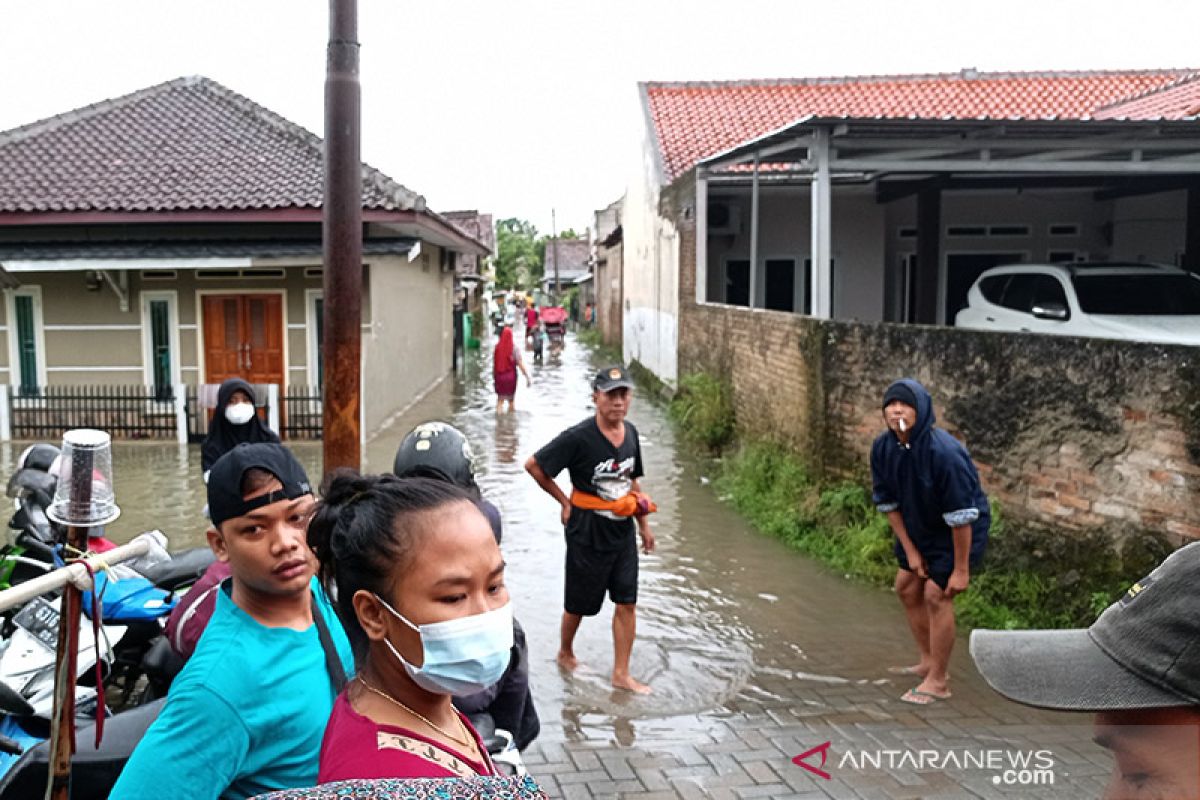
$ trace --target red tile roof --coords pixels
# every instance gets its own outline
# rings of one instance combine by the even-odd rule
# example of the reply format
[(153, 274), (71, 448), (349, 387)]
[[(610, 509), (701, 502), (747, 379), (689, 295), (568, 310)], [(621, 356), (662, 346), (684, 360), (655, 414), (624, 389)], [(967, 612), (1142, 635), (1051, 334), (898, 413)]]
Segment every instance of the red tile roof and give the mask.
[(953, 119), (1084, 119), (1115, 102), (1167, 86), (1193, 73), (1189, 70), (1161, 70), (1147, 71), (1035, 73), (989, 73), (970, 70), (949, 74), (723, 82), (641, 83), (645, 108), (667, 184), (673, 181), (701, 160), (810, 115), (835, 117)]
[(1107, 106), (1097, 111), (1093, 116), (1098, 119), (1132, 119), (1147, 120), (1162, 119), (1175, 120), (1192, 118), (1200, 116), (1200, 73), (1194, 73), (1175, 82), (1139, 94), (1133, 97)]
[[(185, 77), (0, 133), (0, 212), (131, 212), (316, 208), (321, 205), (323, 189), (321, 138), (217, 83), (202, 77)], [(375, 210), (424, 210), (424, 199), (373, 168), (363, 165), (363, 208)]]

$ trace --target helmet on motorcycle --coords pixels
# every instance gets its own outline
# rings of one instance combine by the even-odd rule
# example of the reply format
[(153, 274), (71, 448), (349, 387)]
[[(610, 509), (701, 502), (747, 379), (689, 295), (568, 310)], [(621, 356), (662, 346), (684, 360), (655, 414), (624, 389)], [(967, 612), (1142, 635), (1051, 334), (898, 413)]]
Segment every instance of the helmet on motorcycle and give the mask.
[(60, 450), (57, 446), (47, 443), (38, 443), (29, 446), (22, 451), (17, 460), (16, 465), (17, 470), (24, 469), (30, 469), (43, 472), (48, 472), (56, 458), (60, 455)]
[(403, 440), (396, 455), (392, 472), (400, 477), (414, 477), (423, 476), (448, 481), (466, 489), (477, 489), (474, 478), (474, 457), (469, 441), (459, 430), (450, 424), (438, 421), (430, 421), (417, 426)]

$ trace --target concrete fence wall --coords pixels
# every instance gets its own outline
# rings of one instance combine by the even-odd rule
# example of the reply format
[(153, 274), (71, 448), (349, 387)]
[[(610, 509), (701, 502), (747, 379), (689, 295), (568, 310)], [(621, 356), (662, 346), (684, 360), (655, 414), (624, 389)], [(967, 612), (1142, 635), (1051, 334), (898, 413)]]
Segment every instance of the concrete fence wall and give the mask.
[(1200, 537), (1200, 348), (847, 321), (820, 321), (787, 313), (694, 303), (694, 229), (683, 228), (679, 374), (706, 371), (730, 380), (741, 435), (780, 441), (801, 454), (826, 478), (867, 480), (870, 442), (882, 429), (880, 402), (885, 387), (897, 377), (914, 376), (932, 392), (939, 423), (966, 443), (980, 470), (986, 491), (1001, 502), (1007, 519), (1068, 531), (1104, 530), (1116, 539), (1151, 529), (1178, 543)]

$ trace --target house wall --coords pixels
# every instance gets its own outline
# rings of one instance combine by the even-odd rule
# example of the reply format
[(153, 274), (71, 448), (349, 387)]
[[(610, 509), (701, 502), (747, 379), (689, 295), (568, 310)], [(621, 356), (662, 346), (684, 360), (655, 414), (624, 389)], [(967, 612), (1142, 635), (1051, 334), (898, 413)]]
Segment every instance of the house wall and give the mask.
[[(21, 285), (41, 288), (46, 379), (49, 385), (147, 384), (143, 334), (142, 292), (174, 293), (177, 314), (178, 360), (181, 381), (189, 385), (207, 382), (203, 370), (199, 297), (204, 293), (227, 293), (282, 292), (285, 296), (283, 321), (286, 346), (287, 384), (310, 384), (308, 337), (312, 321), (306, 292), (322, 288), (321, 275), (306, 276), (306, 269), (320, 269), (319, 259), (286, 264), (268, 260), (255, 261), (255, 267), (287, 267), (282, 279), (200, 278), (195, 271), (179, 270), (175, 279), (146, 279), (140, 270), (128, 270), (129, 311), (121, 311), (118, 297), (107, 284), (96, 291), (87, 291), (83, 272), (20, 273)], [(5, 369), (9, 368), (9, 336), (15, 334), (9, 325), (7, 302), (0, 313), (4, 315), (0, 353)], [(4, 380), (14, 380), (5, 371)]]
[(651, 145), (643, 140), (637, 173), (630, 179), (623, 212), (624, 268), (623, 356), (626, 363), (636, 361), (666, 383), (673, 386), (677, 379), (677, 360), (680, 245), (675, 225), (659, 212), (660, 195)]
[(424, 245), (422, 255), (410, 263), (404, 255), (374, 258), (370, 266), (371, 297), (370, 302), (372, 324), (364, 333), (363, 352), (363, 430), (369, 438), (396, 414), (406, 408), (451, 371), (453, 356), (453, 274), (440, 272), (440, 251), (436, 246)]
[(1172, 264), (1180, 263), (1180, 258), (1185, 248), (1186, 191), (1178, 191), (1113, 200), (1112, 229), (1112, 252), (1115, 259), (1139, 261), (1154, 261)]
[(622, 284), (623, 268), (623, 243), (619, 242), (612, 247), (599, 249), (595, 278), (597, 301), (597, 319), (603, 342), (611, 347), (620, 347), (622, 338), (623, 296)]
[[(875, 202), (873, 192), (859, 187), (839, 187), (834, 191), (832, 238), (834, 266), (834, 317), (882, 320), (884, 255), (885, 208)], [(803, 309), (808, 289), (804, 279), (804, 262), (810, 257), (811, 241), (810, 193), (808, 187), (786, 186), (760, 187), (757, 288), (759, 297), (765, 297), (766, 277), (765, 263), (768, 259), (793, 258), (796, 263), (793, 304), (797, 311)], [(751, 193), (749, 189), (714, 189), (709, 190), (710, 202), (733, 202), (739, 207), (741, 223), (737, 235), (711, 235), (708, 243), (707, 298), (719, 303), (725, 298), (726, 262), (730, 259), (750, 259), (751, 235)]]

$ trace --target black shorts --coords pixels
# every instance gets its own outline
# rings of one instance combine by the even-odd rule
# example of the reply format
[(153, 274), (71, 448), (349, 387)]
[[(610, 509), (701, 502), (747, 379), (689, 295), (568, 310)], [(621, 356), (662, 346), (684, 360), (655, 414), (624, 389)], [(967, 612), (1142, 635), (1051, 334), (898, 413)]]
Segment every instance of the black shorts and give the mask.
[(564, 595), (564, 607), (567, 613), (588, 616), (596, 615), (601, 609), (606, 591), (615, 604), (633, 604), (637, 603), (638, 572), (639, 566), (636, 536), (630, 535), (625, 544), (615, 550), (598, 550), (586, 545), (573, 543), (568, 540), (566, 555)]

